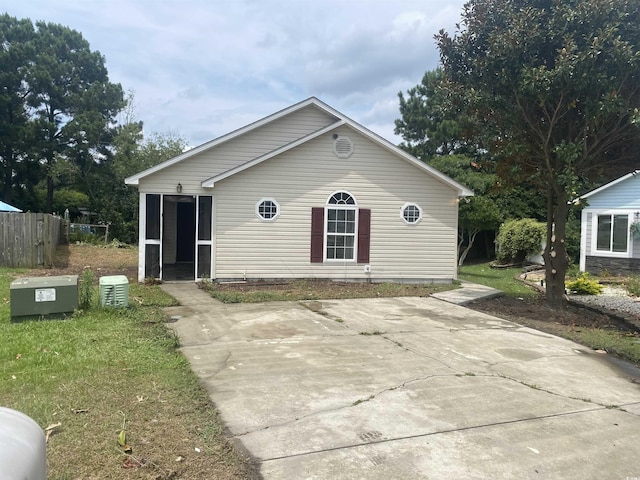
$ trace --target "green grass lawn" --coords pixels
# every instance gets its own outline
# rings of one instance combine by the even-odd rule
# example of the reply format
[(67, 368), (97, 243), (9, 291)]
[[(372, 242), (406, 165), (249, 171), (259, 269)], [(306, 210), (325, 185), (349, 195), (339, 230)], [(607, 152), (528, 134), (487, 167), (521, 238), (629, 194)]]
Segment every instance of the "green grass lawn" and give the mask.
[[(0, 404), (24, 412), (45, 428), (57, 424), (47, 444), (49, 479), (102, 478), (171, 478), (171, 472), (181, 470), (183, 478), (211, 478), (207, 472), (218, 471), (216, 478), (245, 478), (245, 466), (224, 438), (217, 414), (182, 354), (177, 350), (178, 342), (166, 327), (162, 307), (174, 304), (174, 300), (155, 286), (130, 285), (130, 308), (104, 309), (94, 306), (86, 312), (77, 312), (67, 319), (40, 319), (12, 322), (10, 318), (9, 285), (16, 271), (0, 270)], [(125, 452), (118, 439), (123, 426), (130, 452)], [(133, 463), (135, 467), (123, 469), (123, 462)], [(176, 458), (183, 458), (178, 466)]]
[(506, 296), (519, 297), (535, 297), (539, 293), (535, 290), (514, 278), (523, 272), (521, 268), (491, 268), (489, 263), (479, 263), (481, 264), (465, 265), (460, 269), (458, 277), (460, 280), (464, 280), (498, 289), (504, 292)]

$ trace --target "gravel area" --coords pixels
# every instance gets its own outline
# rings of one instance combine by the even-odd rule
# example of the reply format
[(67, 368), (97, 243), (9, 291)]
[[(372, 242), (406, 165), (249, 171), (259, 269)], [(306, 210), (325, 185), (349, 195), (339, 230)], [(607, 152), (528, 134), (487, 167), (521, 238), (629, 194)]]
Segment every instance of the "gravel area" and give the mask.
[(605, 286), (602, 294), (598, 295), (577, 295), (573, 294), (569, 296), (571, 300), (586, 304), (603, 308), (611, 311), (618, 312), (634, 316), (640, 320), (640, 298), (629, 296), (623, 287), (615, 286)]

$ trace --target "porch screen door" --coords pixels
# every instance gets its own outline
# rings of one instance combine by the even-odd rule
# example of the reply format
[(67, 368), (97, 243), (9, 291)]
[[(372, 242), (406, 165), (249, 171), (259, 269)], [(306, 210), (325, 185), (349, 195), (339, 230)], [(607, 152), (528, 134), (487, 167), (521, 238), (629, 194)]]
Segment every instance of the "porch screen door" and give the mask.
[(197, 225), (196, 248), (196, 279), (212, 278), (212, 264), (211, 260), (212, 244), (212, 230), (213, 208), (213, 196), (198, 196), (197, 205)]
[(161, 264), (160, 260), (161, 256), (161, 198), (159, 194), (146, 194), (145, 223), (145, 278), (161, 278)]

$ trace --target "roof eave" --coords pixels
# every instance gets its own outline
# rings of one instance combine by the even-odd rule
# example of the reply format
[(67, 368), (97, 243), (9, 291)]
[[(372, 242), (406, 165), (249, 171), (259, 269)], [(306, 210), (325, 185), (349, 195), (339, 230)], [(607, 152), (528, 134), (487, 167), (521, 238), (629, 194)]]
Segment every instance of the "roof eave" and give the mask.
[(576, 205), (581, 200), (588, 198), (609, 188), (630, 178), (640, 174), (640, 170), (636, 170), (603, 185), (589, 192), (578, 197), (571, 202)]
[(158, 171), (173, 165), (223, 143), (231, 140), (244, 134), (274, 121), (298, 110), (305, 108), (310, 105), (315, 105), (338, 119), (343, 118), (338, 112), (314, 97), (309, 98), (249, 124), (196, 147), (140, 172), (125, 179), (125, 184), (135, 186), (139, 185), (139, 180)]

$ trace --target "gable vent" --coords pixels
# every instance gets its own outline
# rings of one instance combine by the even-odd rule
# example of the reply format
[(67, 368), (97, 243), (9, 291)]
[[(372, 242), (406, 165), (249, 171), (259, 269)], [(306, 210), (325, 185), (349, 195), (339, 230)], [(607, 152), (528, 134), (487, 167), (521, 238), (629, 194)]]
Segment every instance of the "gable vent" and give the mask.
[(351, 156), (353, 152), (353, 143), (349, 138), (345, 137), (338, 137), (334, 142), (334, 152), (338, 158), (347, 158)]

